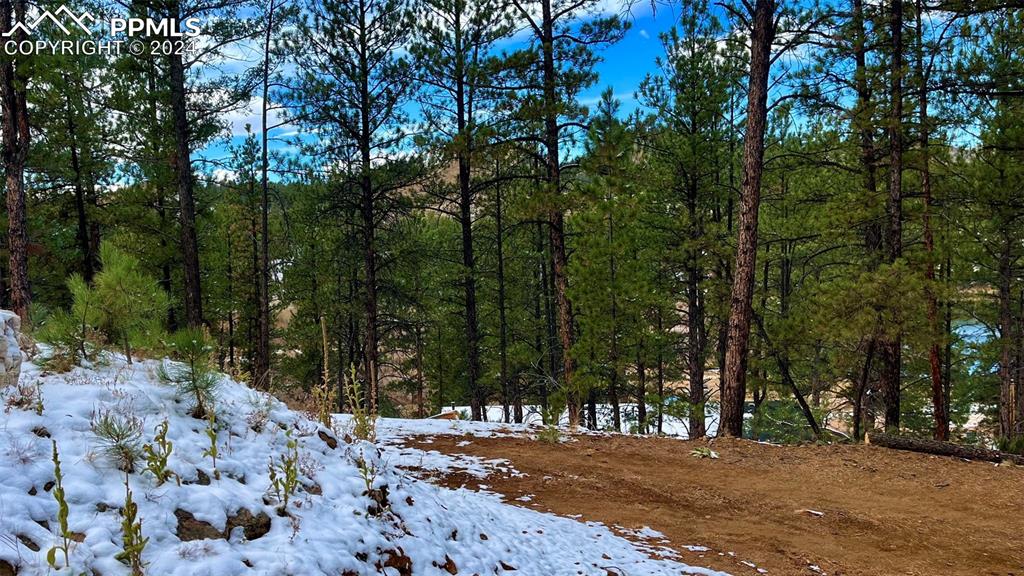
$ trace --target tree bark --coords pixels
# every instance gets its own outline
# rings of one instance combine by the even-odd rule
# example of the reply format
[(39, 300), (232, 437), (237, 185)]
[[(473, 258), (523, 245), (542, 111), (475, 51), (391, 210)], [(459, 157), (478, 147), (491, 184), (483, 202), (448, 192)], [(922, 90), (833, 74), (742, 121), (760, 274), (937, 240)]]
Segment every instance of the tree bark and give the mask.
[(637, 350), (637, 358), (636, 365), (638, 381), (637, 386), (637, 434), (646, 434), (647, 430), (646, 387), (647, 389), (646, 372), (646, 350), (642, 340)]
[[(476, 272), (472, 225), (473, 213), (473, 196), (471, 186), (471, 162), (472, 136), (469, 125), (472, 106), (467, 89), (461, 20), (462, 14), (460, 10), (455, 10), (454, 26), (455, 104), (456, 123), (459, 139), (457, 158), (463, 272), (464, 308), (466, 327), (467, 383), (470, 395), (471, 415), (474, 421), (484, 420), (483, 410), (486, 399), (480, 383), (479, 328), (476, 289)], [(504, 412), (507, 420), (508, 413), (507, 396), (504, 396)]]
[(372, 178), (372, 141), (373, 131), (371, 124), (372, 105), (368, 56), (368, 43), (370, 39), (365, 17), (367, 12), (364, 8), (359, 12), (365, 16), (359, 20), (358, 37), (359, 96), (358, 111), (360, 120), (358, 138), (358, 145), (360, 156), (360, 210), (364, 258), (366, 331), (365, 340), (365, 369), (367, 406), (371, 413), (377, 414), (379, 389), (378, 311), (377, 294), (376, 210), (375, 193)]
[(752, 16), (750, 73), (748, 89), (747, 123), (744, 141), (743, 176), (735, 270), (731, 291), (725, 364), (722, 376), (720, 435), (742, 437), (744, 407), (746, 392), (746, 375), (752, 314), (752, 302), (756, 269), (758, 215), (763, 171), (764, 143), (767, 118), (767, 104), (771, 46), (775, 35), (774, 19), (776, 2), (772, 0), (756, 0)]
[(416, 383), (417, 387), (416, 394), (417, 418), (423, 418), (426, 416), (425, 409), (425, 387), (424, 364), (424, 349), (422, 333), (422, 327), (417, 323), (414, 327)]
[[(536, 290), (534, 301), (534, 324), (536, 328), (534, 345), (538, 356), (537, 364), (539, 383), (539, 392), (542, 411), (542, 421), (548, 425), (548, 392), (546, 368), (545, 364), (550, 356), (548, 352), (551, 345), (551, 334), (553, 330), (553, 323), (548, 296), (547, 268), (542, 230), (542, 226), (539, 222), (536, 227), (535, 242), (535, 249), (537, 260), (533, 265), (535, 272), (534, 277)], [(554, 362), (551, 360), (552, 378), (554, 378)], [(542, 321), (542, 306), (544, 315)]]
[[(903, 43), (903, 0), (893, 0), (890, 10), (890, 30), (892, 45), (889, 134), (890, 170), (889, 191), (886, 205), (887, 221), (885, 240), (888, 262), (893, 265), (902, 255), (902, 181), (903, 159), (903, 96), (902, 81), (904, 72)], [(885, 406), (885, 429), (891, 431), (899, 430), (901, 411), (901, 377), (902, 335), (888, 326), (878, 346), (881, 362), (880, 387)]]
[(858, 380), (853, 400), (853, 433), (854, 439), (860, 441), (863, 437), (863, 398), (868, 386), (872, 363), (875, 355), (875, 351), (877, 343), (877, 339), (873, 335), (869, 337), (863, 368)]
[(1014, 431), (1015, 437), (1024, 437), (1024, 289), (1020, 289), (1014, 326), (1013, 337), (1015, 344), (1015, 385), (1014, 389), (1015, 397), (1015, 427)]
[(523, 418), (522, 405), (518, 390), (511, 394), (508, 370), (508, 330), (506, 301), (504, 242), (504, 219), (502, 201), (502, 188), (499, 182), (495, 188), (495, 209), (497, 276), (499, 324), (499, 352), (500, 364), (499, 382), (502, 393), (505, 422), (509, 421), (509, 411), (510, 395), (513, 406), (513, 418), (516, 423), (521, 423)]
[[(15, 56), (0, 64), (0, 128), (2, 135), (2, 158), (6, 189), (6, 202), (8, 221), (8, 232), (10, 308), (20, 317), (23, 326), (28, 326), (31, 294), (28, 272), (28, 237), (24, 173), (30, 145), (30, 138), (26, 86), (27, 82), (26, 71)], [(0, 32), (6, 33), (10, 31), (15, 22), (25, 23), (27, 4), (26, 0), (0, 0)], [(19, 30), (13, 38), (19, 42), (25, 41), (25, 33)]]
[(930, 337), (929, 358), (934, 425), (933, 436), (935, 440), (948, 440), (949, 426), (942, 374), (939, 334), (938, 304), (935, 292), (935, 244), (931, 221), (932, 197), (930, 162), (930, 142), (928, 104), (928, 77), (924, 63), (923, 0), (916, 0), (916, 28), (918, 47), (916, 58), (916, 72), (918, 83), (918, 108), (921, 184), (923, 200), (922, 222), (923, 228), (923, 237), (926, 255), (925, 268), (927, 311), (927, 319)]
[[(266, 17), (263, 49), (262, 78), (261, 133), (260, 223), (259, 240), (259, 268), (257, 274), (258, 291), (257, 334), (253, 376), (256, 386), (264, 389), (269, 388), (270, 356), (269, 249), (269, 141), (269, 130), (268, 121), (270, 74), (270, 53), (276, 5), (275, 0), (270, 0)], [(339, 373), (344, 373), (344, 366), (339, 366)]]
[(571, 351), (574, 340), (573, 314), (568, 292), (566, 237), (565, 230), (564, 212), (560, 204), (561, 193), (559, 140), (560, 132), (558, 121), (559, 96), (556, 89), (557, 71), (554, 62), (554, 44), (555, 40), (554, 17), (550, 0), (542, 0), (542, 59), (544, 115), (544, 139), (546, 150), (546, 172), (548, 200), (548, 225), (551, 251), (555, 304), (562, 364), (562, 385), (565, 392), (570, 428), (578, 427), (581, 402), (581, 391), (574, 388), (573, 376), (574, 366)]
[(235, 256), (233, 252), (232, 233), (229, 226), (225, 239), (226, 249), (226, 262), (227, 266), (226, 273), (226, 291), (228, 305), (227, 316), (227, 330), (228, 364), (233, 375), (235, 372), (236, 364), (235, 341), (235, 310), (234, 277), (233, 263)]
[[(610, 310), (611, 322), (610, 347), (609, 356), (610, 374), (608, 386), (608, 396), (612, 409), (612, 422), (615, 432), (621, 432), (622, 427), (618, 388), (620, 368), (619, 329), (618, 323), (619, 317), (617, 292), (613, 290), (611, 296)], [(610, 278), (612, 286), (616, 286), (617, 265), (613, 252), (610, 259)], [(614, 245), (614, 220), (609, 213), (608, 221), (608, 239), (609, 245)]]
[(1016, 310), (1012, 335), (1015, 350), (1014, 359), (1014, 395), (1015, 399), (1014, 428), (1014, 438), (1024, 437), (1024, 288), (1019, 293), (1018, 303)]
[[(549, 375), (552, 382), (556, 382), (560, 374), (559, 367), (559, 351), (555, 313), (553, 302), (554, 286), (552, 267), (552, 258), (549, 252), (545, 252), (546, 248), (543, 231), (544, 225), (538, 221), (537, 225), (538, 239), (538, 250), (542, 256), (539, 266), (541, 275), (547, 339), (546, 345)], [(548, 383), (546, 379), (542, 384), (541, 394), (544, 407), (547, 411), (549, 391)]]
[[(76, 212), (77, 222), (76, 238), (81, 252), (81, 269), (83, 277), (87, 283), (91, 283), (96, 265), (96, 256), (93, 251), (93, 244), (90, 238), (90, 225), (87, 210), (87, 203), (82, 164), (78, 141), (77, 123), (75, 121), (75, 111), (69, 94), (66, 94), (66, 123), (70, 145), (70, 160), (73, 176), (74, 199)], [(65, 75), (65, 84), (69, 85), (70, 79)]]
[(690, 239), (691, 247), (687, 256), (686, 274), (687, 290), (687, 365), (689, 380), (690, 403), (689, 426), (689, 438), (703, 438), (706, 434), (705, 411), (704, 362), (707, 339), (705, 323), (704, 302), (701, 284), (700, 250), (698, 244), (704, 233), (700, 221), (697, 202), (698, 186), (696, 176), (692, 174), (687, 189), (687, 203), (690, 220)]
[(998, 321), (1000, 352), (999, 369), (998, 373), (1000, 385), (999, 404), (999, 435), (1004, 438), (1012, 438), (1014, 431), (1014, 376), (1013, 363), (1015, 353), (1012, 335), (1013, 329), (1012, 297), (1011, 286), (1013, 278), (1012, 253), (1013, 234), (1004, 231), (1005, 237), (999, 260), (998, 308), (999, 312)]
[[(185, 65), (181, 54), (174, 53), (169, 56), (169, 81), (171, 110), (175, 143), (172, 170), (176, 176), (179, 205), (180, 246), (183, 268), (183, 280), (185, 315), (188, 326), (197, 327), (204, 323), (200, 271), (199, 252), (196, 228), (193, 178), (191, 168), (191, 148), (185, 79)], [(176, 0), (169, 3), (170, 11), (169, 17), (176, 21), (180, 20), (180, 3)]]
[[(664, 409), (665, 403), (665, 368), (663, 346), (659, 343), (657, 358), (657, 393), (659, 398), (659, 402), (657, 412), (657, 435), (663, 434)], [(659, 309), (657, 313), (657, 325), (659, 336), (664, 334), (662, 311)]]

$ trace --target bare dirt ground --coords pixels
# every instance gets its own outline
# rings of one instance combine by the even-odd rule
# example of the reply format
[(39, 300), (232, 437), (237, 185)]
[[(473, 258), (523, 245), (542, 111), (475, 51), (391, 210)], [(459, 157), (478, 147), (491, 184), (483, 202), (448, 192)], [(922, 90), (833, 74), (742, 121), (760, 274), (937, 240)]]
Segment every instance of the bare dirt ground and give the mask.
[[(407, 445), (449, 453), (506, 459), (526, 477), (492, 475), (482, 482), (458, 473), (439, 480), (450, 486), (482, 484), (516, 504), (633, 529), (648, 526), (664, 534), (685, 563), (719, 569), (736, 575), (759, 574), (743, 560), (773, 575), (852, 575), (979, 576), (983, 575), (1024, 576), (1024, 469), (889, 450), (870, 446), (774, 446), (722, 438), (709, 444), (721, 458), (701, 460), (690, 455), (692, 449), (709, 443), (613, 435), (574, 437), (572, 441), (554, 445), (525, 438), (478, 438), (451, 436), (408, 439)], [(710, 551), (691, 552), (686, 545), (705, 545)], [(529, 495), (530, 502), (516, 502), (516, 498)]]

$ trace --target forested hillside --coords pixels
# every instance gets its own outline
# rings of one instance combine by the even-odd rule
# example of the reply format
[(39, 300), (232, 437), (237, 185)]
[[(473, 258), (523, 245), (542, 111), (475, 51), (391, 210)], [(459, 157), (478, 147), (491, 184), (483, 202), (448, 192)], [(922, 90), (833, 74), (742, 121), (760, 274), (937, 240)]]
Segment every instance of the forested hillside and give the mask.
[[(778, 441), (862, 439), (872, 429), (1022, 452), (1024, 440), (1024, 5), (1017, 1), (897, 0), (618, 2), (602, 0), (85, 0), (66, 5), (73, 12), (197, 22), (201, 33), (174, 50), (157, 49), (178, 35), (142, 32), (140, 53), (4, 53), (0, 59), (0, 126), (6, 199), (0, 301), (45, 348), (49, 370), (64, 371), (110, 347), (127, 357), (189, 356), (189, 345), (209, 339), (214, 364), (253, 387), (319, 410), (422, 417), (464, 405), (469, 417), (523, 421), (531, 412), (579, 426), (642, 434), (663, 433), (670, 418), (694, 438), (710, 432)], [(68, 29), (38, 15), (56, 5), (0, 0), (0, 42), (65, 41)], [(657, 59), (605, 60), (617, 44), (632, 39), (657, 43)], [(650, 70), (639, 84), (601, 70)], [(121, 38), (108, 29), (92, 31), (93, 40)]]

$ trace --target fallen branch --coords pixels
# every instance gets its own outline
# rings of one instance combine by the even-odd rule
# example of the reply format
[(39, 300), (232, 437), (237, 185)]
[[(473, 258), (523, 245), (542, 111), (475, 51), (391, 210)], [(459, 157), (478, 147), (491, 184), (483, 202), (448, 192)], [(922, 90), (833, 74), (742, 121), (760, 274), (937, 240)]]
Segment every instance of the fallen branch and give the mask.
[(922, 439), (883, 433), (869, 433), (866, 437), (865, 443), (888, 448), (944, 456), (957, 457), (972, 460), (978, 460), (992, 462), (1008, 461), (1018, 465), (1024, 465), (1024, 457), (1004, 452), (979, 447), (962, 445), (950, 442)]

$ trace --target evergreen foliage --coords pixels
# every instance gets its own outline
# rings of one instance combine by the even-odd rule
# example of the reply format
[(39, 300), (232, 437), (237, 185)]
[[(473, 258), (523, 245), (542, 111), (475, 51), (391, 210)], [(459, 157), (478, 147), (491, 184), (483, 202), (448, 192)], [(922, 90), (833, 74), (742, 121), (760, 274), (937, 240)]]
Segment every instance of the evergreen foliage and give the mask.
[[(901, 432), (991, 443), (1024, 437), (1024, 247), (1021, 243), (1024, 126), (1022, 9), (1002, 3), (954, 3), (941, 11), (926, 3), (771, 3), (780, 33), (771, 47), (764, 160), (744, 167), (752, 8), (764, 2), (685, 2), (669, 15), (658, 12), (660, 54), (635, 87), (597, 75), (606, 48), (633, 33), (628, 21), (597, 0), (315, 1), (242, 10), (237, 3), (197, 1), (189, 12), (210, 18), (208, 46), (193, 58), (97, 54), (39, 60), (25, 86), (0, 86), (13, 97), (24, 90), (32, 124), (27, 149), (6, 155), (4, 171), (25, 184), (8, 191), (11, 206), (26, 205), (25, 222), (9, 213), (0, 307), (27, 307), (50, 369), (62, 371), (102, 359), (106, 346), (130, 358), (157, 348), (166, 333), (169, 352), (184, 364), (166, 364), (160, 374), (206, 419), (216, 398), (215, 367), (285, 397), (313, 399), (318, 420), (327, 426), (336, 411), (357, 411), (360, 437), (371, 437), (375, 415), (426, 416), (464, 405), (474, 419), (500, 404), (502, 420), (561, 419), (564, 402), (571, 423), (648, 434), (682, 422), (692, 436), (703, 436), (726, 408), (719, 401), (731, 309), (744, 176), (752, 168), (761, 176), (755, 252), (742, 268), (753, 289), (745, 370), (746, 436), (782, 441), (850, 437), (898, 419)], [(233, 129), (225, 158), (205, 158), (243, 102), (267, 116)], [(253, 54), (247, 70), (206, 73), (242, 44)], [(96, 13), (123, 8), (91, 0), (83, 6)], [(132, 10), (166, 10), (144, 1)]]
[(162, 363), (157, 376), (165, 383), (176, 386), (179, 394), (192, 402), (192, 415), (198, 419), (205, 419), (209, 413), (213, 413), (216, 391), (220, 377), (214, 370), (212, 364), (213, 348), (209, 341), (208, 333), (202, 328), (190, 328), (173, 333), (168, 340), (168, 346), (172, 355), (179, 360), (180, 364)]

